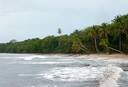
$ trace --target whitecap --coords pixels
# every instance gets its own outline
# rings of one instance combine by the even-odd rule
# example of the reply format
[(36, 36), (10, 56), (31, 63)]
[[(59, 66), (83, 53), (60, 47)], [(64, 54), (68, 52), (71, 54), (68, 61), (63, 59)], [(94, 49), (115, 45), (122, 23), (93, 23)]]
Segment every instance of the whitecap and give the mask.
[(55, 81), (84, 81), (90, 79), (96, 79), (94, 78), (98, 75), (96, 74), (100, 74), (100, 72), (97, 68), (93, 67), (81, 67), (83, 68), (77, 67), (67, 67), (63, 68), (55, 68), (52, 70), (44, 74), (43, 77), (44, 78)]
[(99, 81), (99, 87), (119, 87), (117, 82), (118, 80), (121, 76), (120, 74), (122, 74), (120, 73), (124, 71), (119, 67), (114, 66), (110, 65), (108, 66), (104, 68), (103, 67), (102, 74), (100, 74), (98, 79)]
[(35, 56), (31, 56), (21, 57), (18, 57), (27, 61), (37, 58), (47, 58), (47, 56), (33, 55)]
[(41, 62), (29, 61), (21, 61), (17, 62), (13, 62), (13, 63), (24, 64), (32, 64), (43, 65), (47, 65), (60, 64), (69, 64), (74, 63), (70, 61), (64, 62), (65, 61), (61, 62), (59, 61), (57, 62), (51, 61), (47, 61), (43, 62), (45, 61)]
[(118, 87), (118, 86), (117, 82), (120, 77), (120, 73), (124, 71), (120, 68), (115, 66), (107, 66), (105, 67), (67, 67), (63, 68), (61, 67), (55, 68), (51, 70), (50, 71), (43, 74), (41, 74), (43, 78), (54, 81), (97, 81), (99, 85), (99, 87)]
[(42, 76), (42, 74), (17, 74), (17, 76), (22, 77), (36, 77), (34, 76), (38, 77), (36, 76)]

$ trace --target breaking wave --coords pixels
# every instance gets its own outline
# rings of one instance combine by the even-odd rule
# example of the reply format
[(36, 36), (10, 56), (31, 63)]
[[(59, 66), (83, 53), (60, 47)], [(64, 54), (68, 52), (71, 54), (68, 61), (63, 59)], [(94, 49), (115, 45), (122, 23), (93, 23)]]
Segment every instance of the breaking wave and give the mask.
[(102, 75), (101, 73), (99, 79), (98, 77), (99, 81), (100, 87), (119, 87), (117, 83), (117, 82), (121, 75), (120, 75), (122, 71), (123, 73), (123, 70), (119, 67), (108, 65), (110, 66), (105, 67), (103, 70)]
[(67, 59), (63, 59), (64, 60), (72, 60), (68, 58), (70, 58), (70, 56), (66, 56), (56, 55), (33, 55), (31, 56), (17, 57), (20, 58), (21, 58), (25, 60), (31, 60), (37, 58), (41, 59), (42, 58), (51, 58), (52, 56), (52, 60), (54, 58), (60, 58), (62, 61), (62, 59), (62, 58), (66, 58)]
[(31, 60), (37, 58), (47, 58), (47, 56), (43, 56), (36, 55), (32, 56), (24, 57), (19, 57), (25, 60)]
[(43, 78), (48, 79), (54, 81), (97, 81), (99, 85), (98, 87), (118, 87), (118, 86), (117, 82), (120, 77), (120, 73), (124, 71), (119, 67), (109, 65), (109, 66), (98, 68), (100, 67), (81, 67), (83, 68), (77, 67), (71, 67), (59, 68), (55, 68), (52, 70), (44, 74), (42, 74)]
[(44, 78), (55, 81), (83, 81), (91, 78), (95, 78), (97, 74), (99, 74), (100, 73), (97, 68), (93, 67), (92, 68), (86, 67), (81, 67), (83, 68), (77, 67), (66, 67), (64, 68), (56, 68), (50, 71), (43, 75)]
[(48, 58), (50, 56), (44, 55), (34, 55), (30, 54), (32, 55), (28, 54), (21, 54), (23, 55), (19, 54), (9, 54), (11, 55), (7, 54), (9, 55), (2, 54), (4, 55), (0, 55), (0, 59), (8, 59), (19, 60), (23, 59), (24, 60), (31, 60), (37, 58)]

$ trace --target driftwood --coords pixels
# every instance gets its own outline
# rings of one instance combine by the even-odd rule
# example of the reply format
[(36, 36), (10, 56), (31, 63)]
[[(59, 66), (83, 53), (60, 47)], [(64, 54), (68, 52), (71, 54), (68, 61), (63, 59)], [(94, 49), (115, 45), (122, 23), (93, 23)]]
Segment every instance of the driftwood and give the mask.
[(122, 53), (121, 51), (111, 47), (108, 47), (108, 48), (117, 52)]

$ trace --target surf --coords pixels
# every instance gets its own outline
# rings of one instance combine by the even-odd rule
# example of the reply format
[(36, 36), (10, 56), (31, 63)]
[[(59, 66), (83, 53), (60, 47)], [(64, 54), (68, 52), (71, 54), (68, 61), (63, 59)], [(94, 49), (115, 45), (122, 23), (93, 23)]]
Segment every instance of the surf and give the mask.
[(118, 83), (117, 82), (120, 77), (121, 77), (121, 73), (124, 71), (119, 67), (110, 65), (108, 66), (104, 68), (103, 67), (103, 71), (99, 78), (99, 87), (119, 87)]

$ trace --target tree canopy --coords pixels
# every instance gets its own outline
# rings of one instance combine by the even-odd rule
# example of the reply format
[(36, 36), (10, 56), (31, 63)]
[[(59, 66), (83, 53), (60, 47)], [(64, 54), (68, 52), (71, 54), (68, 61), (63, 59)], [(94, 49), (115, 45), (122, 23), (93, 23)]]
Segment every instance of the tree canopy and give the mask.
[(128, 53), (128, 15), (126, 14), (127, 15), (122, 15), (115, 17), (115, 19), (110, 22), (112, 23), (103, 23), (100, 25), (96, 25), (90, 26), (84, 29), (79, 30), (75, 30), (74, 32), (69, 35), (61, 35), (62, 31), (59, 27), (58, 32), (59, 35), (60, 33), (60, 36), (48, 36), (42, 39), (37, 38), (25, 40), (26, 41), (17, 42), (16, 40), (12, 40), (8, 43), (1, 43), (0, 46), (0, 52), (3, 53), (112, 53), (117, 52), (124, 53)]

